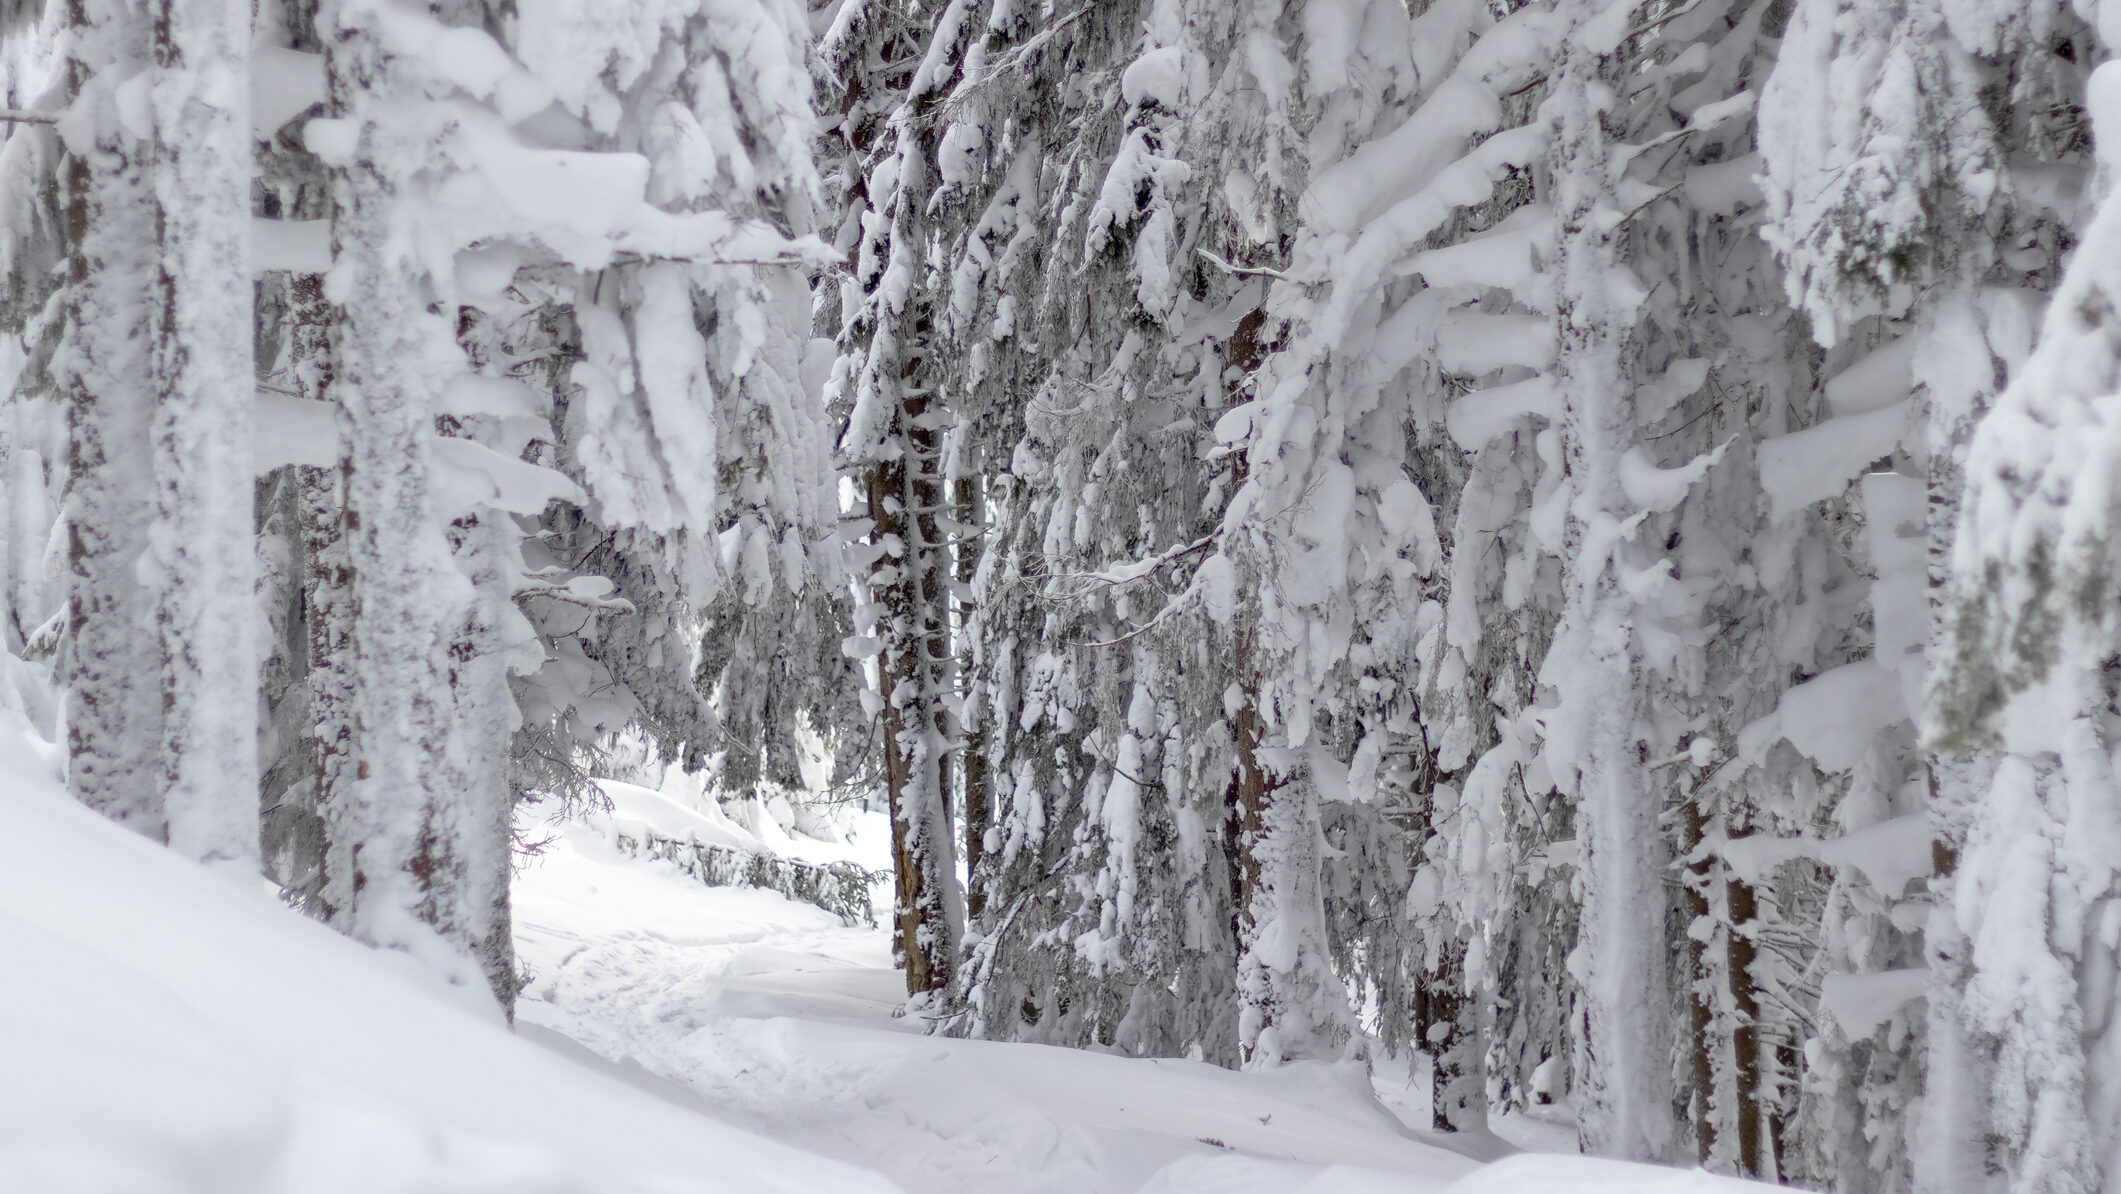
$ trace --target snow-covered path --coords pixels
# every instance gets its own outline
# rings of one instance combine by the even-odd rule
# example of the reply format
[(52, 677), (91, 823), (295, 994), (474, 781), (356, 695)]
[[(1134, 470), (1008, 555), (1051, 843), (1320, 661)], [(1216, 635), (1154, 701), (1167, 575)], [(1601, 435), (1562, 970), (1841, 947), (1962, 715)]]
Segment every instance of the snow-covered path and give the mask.
[(935, 1039), (890, 1016), (903, 991), (882, 930), (845, 928), (831, 915), (759, 890), (705, 888), (664, 864), (623, 858), (593, 829), (572, 827), (516, 880), (517, 945), (533, 976), (518, 1009), (520, 1032), (563, 1051), (599, 1054), (635, 1084), (798, 1147), (878, 1170), (908, 1190), (931, 1192), (1069, 1192), (1414, 1191), (1441, 1188), (1476, 1163), (1416, 1138), (1373, 1100), (1359, 1067), (1297, 1066), (1271, 1075), (1237, 1074), (1194, 1062), (1133, 1060), (1051, 1048)]

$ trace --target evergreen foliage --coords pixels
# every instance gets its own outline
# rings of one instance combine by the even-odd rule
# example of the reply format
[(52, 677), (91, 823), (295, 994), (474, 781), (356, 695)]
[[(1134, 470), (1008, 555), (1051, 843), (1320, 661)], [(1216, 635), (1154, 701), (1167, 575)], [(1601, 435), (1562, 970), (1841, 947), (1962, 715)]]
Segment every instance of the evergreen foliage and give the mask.
[[(621, 755), (709, 776), (703, 796), (807, 825), (845, 798), (891, 813), (894, 931), (914, 1014), (933, 1032), (1252, 1067), (1427, 1053), (1435, 1129), (1481, 1133), (1491, 1115), (1564, 1103), (1587, 1150), (1855, 1192), (2121, 1189), (2115, 1013), (2121, 787), (2111, 758), (2121, 646), (2111, 414), (2121, 353), (2115, 15), (2091, 0), (638, 0), (56, 0), (0, 6), (0, 644), (7, 667), (54, 667), (72, 792), (105, 815), (205, 863), (269, 876), (291, 904), (508, 1006), (517, 988), (508, 888), (520, 803), (589, 804)], [(626, 847), (857, 911), (856, 879), (644, 836)]]

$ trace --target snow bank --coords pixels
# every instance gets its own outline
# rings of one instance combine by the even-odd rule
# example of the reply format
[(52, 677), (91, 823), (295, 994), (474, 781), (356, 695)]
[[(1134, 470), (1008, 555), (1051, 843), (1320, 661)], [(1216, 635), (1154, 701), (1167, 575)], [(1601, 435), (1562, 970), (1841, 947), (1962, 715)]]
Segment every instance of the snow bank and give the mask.
[(56, 1194), (256, 1191), (265, 1194), (503, 1192), (890, 1191), (885, 1180), (781, 1146), (671, 1105), (511, 1036), (494, 1015), (423, 986), (411, 969), (335, 935), (254, 891), (236, 887), (75, 805), (52, 780), (48, 755), (0, 717), (0, 988), (0, 1035), (8, 1054), (0, 1091), (0, 1189)]

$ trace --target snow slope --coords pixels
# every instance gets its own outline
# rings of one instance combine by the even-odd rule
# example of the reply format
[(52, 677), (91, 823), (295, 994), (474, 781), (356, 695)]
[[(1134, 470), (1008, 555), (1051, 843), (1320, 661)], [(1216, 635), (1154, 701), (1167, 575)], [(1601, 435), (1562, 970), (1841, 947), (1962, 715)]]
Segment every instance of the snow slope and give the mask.
[(71, 801), (53, 780), (49, 753), (16, 731), (0, 710), (0, 1059), (0, 1190), (60, 1194), (413, 1194), (837, 1191), (886, 1193), (889, 1183), (852, 1167), (814, 1158), (687, 1110), (510, 1035), (489, 1003), (431, 987), (398, 956), (368, 950), (113, 825)]

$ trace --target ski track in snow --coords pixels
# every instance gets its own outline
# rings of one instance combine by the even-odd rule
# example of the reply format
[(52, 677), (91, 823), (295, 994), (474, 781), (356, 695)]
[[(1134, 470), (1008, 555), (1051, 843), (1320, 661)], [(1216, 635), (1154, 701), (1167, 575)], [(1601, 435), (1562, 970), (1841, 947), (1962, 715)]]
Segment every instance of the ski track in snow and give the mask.
[(882, 1172), (908, 1190), (1002, 1192), (1364, 1191), (1441, 1189), (1477, 1163), (1417, 1138), (1371, 1098), (1358, 1066), (1294, 1066), (1273, 1074), (1236, 1074), (1194, 1062), (1133, 1060), (1050, 1047), (936, 1039), (891, 1016), (904, 993), (884, 929), (844, 927), (830, 914), (758, 889), (704, 887), (667, 864), (624, 858), (593, 828), (571, 826), (515, 880), (517, 945), (532, 978), (517, 1007), (521, 1035), (605, 1067), (637, 1086), (781, 1141)]

